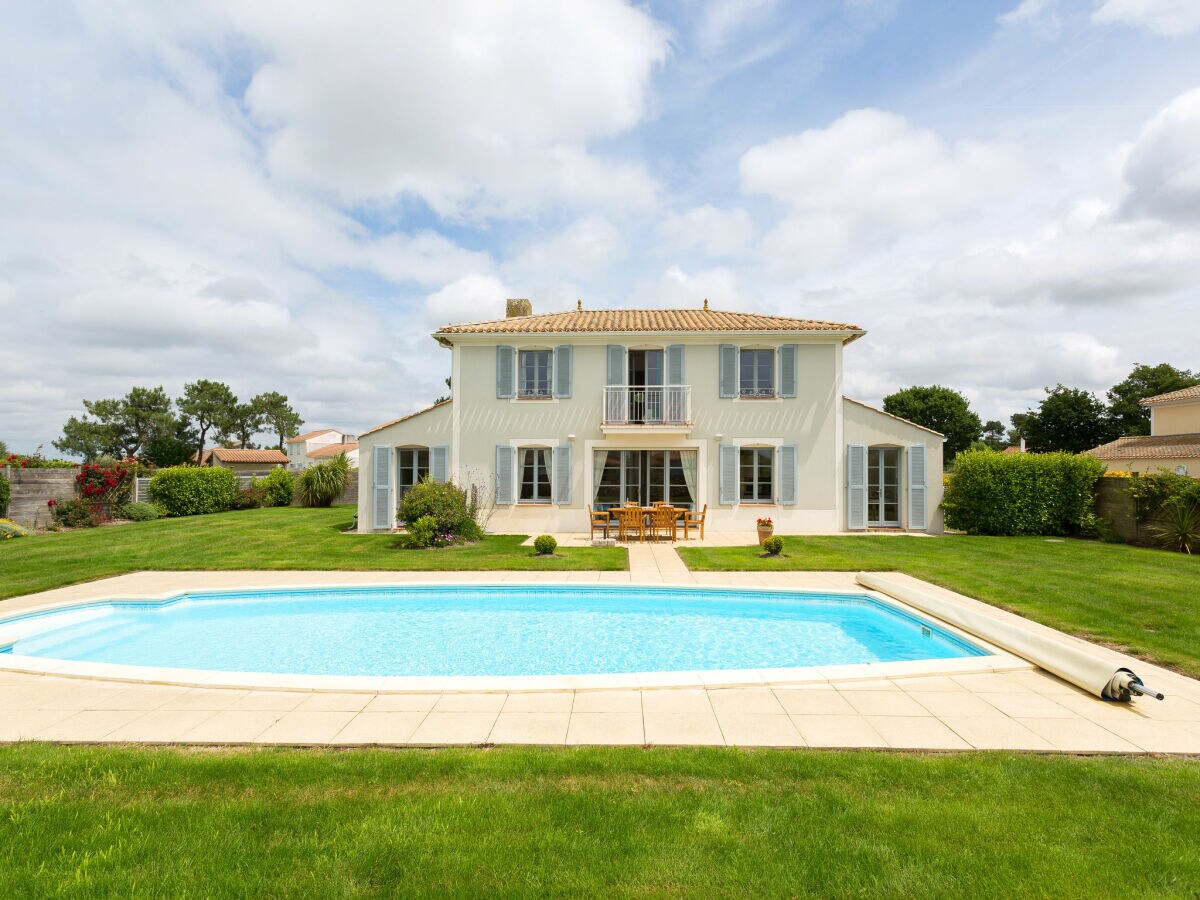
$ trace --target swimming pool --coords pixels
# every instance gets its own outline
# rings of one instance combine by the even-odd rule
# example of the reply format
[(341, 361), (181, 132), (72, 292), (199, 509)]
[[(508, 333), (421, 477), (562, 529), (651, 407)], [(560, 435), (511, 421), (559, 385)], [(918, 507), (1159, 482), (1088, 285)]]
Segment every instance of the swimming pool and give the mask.
[(458, 585), (190, 592), (162, 601), (105, 601), (0, 620), (0, 652), (26, 657), (159, 668), (333, 676), (527, 676), (768, 669), (959, 658), (986, 655), (988, 651), (920, 617), (865, 594), (756, 590), (550, 585)]

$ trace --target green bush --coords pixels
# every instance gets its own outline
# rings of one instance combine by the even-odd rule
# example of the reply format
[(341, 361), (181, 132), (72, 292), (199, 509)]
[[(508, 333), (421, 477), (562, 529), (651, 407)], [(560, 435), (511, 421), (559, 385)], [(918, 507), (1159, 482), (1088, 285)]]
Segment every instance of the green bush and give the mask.
[(104, 521), (101, 504), (89, 503), (80, 498), (75, 498), (60, 502), (55, 499), (47, 502), (56, 525), (74, 528), (83, 527), (97, 527)]
[(330, 461), (313, 466), (306, 470), (297, 482), (301, 502), (308, 507), (328, 507), (343, 494), (349, 475), (350, 467), (346, 454), (342, 453)]
[(1136, 513), (1138, 520), (1143, 522), (1160, 514), (1172, 502), (1200, 504), (1200, 479), (1193, 478), (1163, 470), (1126, 479), (1126, 491), (1136, 500)]
[(264, 492), (263, 505), (271, 507), (284, 507), (290, 505), (294, 497), (295, 485), (295, 477), (284, 468), (275, 468), (258, 484)]
[(1200, 501), (1182, 496), (1174, 496), (1167, 500), (1159, 511), (1157, 520), (1148, 528), (1156, 541), (1166, 549), (1187, 553), (1200, 552)]
[(479, 540), (482, 536), (482, 529), (473, 517), (471, 504), (465, 491), (452, 482), (439, 482), (427, 477), (407, 491), (401, 501), (397, 517), (402, 521), (410, 524), (425, 516), (433, 517), (439, 532), (468, 540)]
[(229, 506), (230, 510), (243, 510), (260, 508), (264, 504), (265, 492), (255, 482), (250, 487), (239, 490), (235, 495)]
[(544, 534), (535, 538), (533, 545), (537, 555), (542, 556), (552, 556), (557, 548), (557, 540), (551, 535)]
[(27, 536), (26, 529), (9, 519), (0, 519), (0, 540), (8, 540)]
[(124, 504), (119, 510), (120, 517), (132, 521), (151, 521), (159, 518), (159, 510), (153, 503), (145, 502), (133, 502)]
[(407, 526), (408, 530), (407, 541), (408, 547), (415, 549), (427, 548), (433, 545), (438, 535), (438, 523), (432, 516), (422, 516)]
[(1104, 465), (1094, 457), (1064, 453), (1029, 453), (1008, 455), (989, 450), (970, 450), (956, 456), (954, 474), (947, 485), (943, 502), (946, 526), (979, 535), (1065, 535), (1078, 533), (1093, 511), (1096, 481), (1103, 472)]
[(779, 536), (773, 536), (768, 538), (762, 543), (762, 547), (766, 554), (773, 556), (779, 555), (782, 551), (784, 545), (783, 538)]
[(231, 470), (217, 467), (180, 466), (160, 470), (152, 477), (149, 487), (150, 496), (155, 503), (166, 511), (168, 516), (185, 516), (220, 512), (229, 508), (238, 492), (236, 477)]
[(6, 513), (11, 497), (11, 487), (5, 475), (0, 471), (0, 514)]

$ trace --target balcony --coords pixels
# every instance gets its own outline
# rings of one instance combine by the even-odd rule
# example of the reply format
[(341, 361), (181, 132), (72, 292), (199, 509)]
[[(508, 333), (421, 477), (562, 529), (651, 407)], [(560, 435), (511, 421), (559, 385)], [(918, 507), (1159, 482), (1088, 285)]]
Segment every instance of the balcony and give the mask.
[(618, 385), (604, 387), (602, 430), (608, 433), (645, 433), (653, 431), (671, 433), (688, 433), (692, 426), (691, 389), (689, 385), (623, 386)]

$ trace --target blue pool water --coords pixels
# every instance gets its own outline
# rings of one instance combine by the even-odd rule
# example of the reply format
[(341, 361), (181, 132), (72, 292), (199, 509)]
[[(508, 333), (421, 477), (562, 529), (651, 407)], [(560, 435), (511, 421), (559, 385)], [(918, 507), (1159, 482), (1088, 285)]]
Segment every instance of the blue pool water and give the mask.
[(0, 632), (19, 635), (8, 652), (30, 656), (146, 666), (252, 672), (342, 675), (547, 675), (790, 667), (980, 656), (985, 652), (931, 624), (864, 595), (728, 590), (565, 586), (473, 586), (405, 587), (195, 593), (159, 605), (116, 601), (0, 622)]

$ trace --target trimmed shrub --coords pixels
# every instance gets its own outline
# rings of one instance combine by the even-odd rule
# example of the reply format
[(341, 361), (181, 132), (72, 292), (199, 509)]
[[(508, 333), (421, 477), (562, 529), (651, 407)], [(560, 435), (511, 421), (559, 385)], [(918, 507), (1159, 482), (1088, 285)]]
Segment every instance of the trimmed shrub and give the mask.
[(1103, 472), (1103, 463), (1090, 456), (1065, 453), (1031, 453), (1007, 455), (991, 450), (965, 451), (956, 457), (954, 475), (947, 486), (943, 502), (946, 526), (977, 535), (1077, 535), (1093, 510), (1096, 482)]
[(432, 516), (422, 516), (411, 523), (408, 527), (407, 544), (409, 548), (418, 549), (428, 548), (434, 544), (438, 536), (438, 523)]
[(27, 536), (28, 532), (21, 526), (9, 519), (0, 519), (0, 540), (8, 540)]
[(472, 508), (467, 493), (452, 482), (437, 482), (427, 477), (407, 491), (400, 503), (398, 518), (409, 526), (422, 517), (429, 516), (435, 520), (439, 532), (444, 533), (467, 540), (479, 540), (482, 536), (482, 529), (473, 517)]
[(263, 491), (263, 505), (271, 507), (284, 507), (290, 505), (293, 499), (296, 484), (294, 476), (284, 468), (275, 468), (263, 479), (257, 484)]
[(133, 521), (151, 521), (159, 518), (159, 512), (157, 507), (153, 503), (145, 502), (132, 502), (120, 507), (119, 514), (121, 518)]
[(150, 495), (155, 504), (166, 510), (168, 516), (185, 516), (220, 512), (229, 508), (238, 492), (236, 477), (231, 470), (217, 467), (180, 466), (160, 470), (152, 477), (149, 487)]
[(11, 487), (4, 473), (0, 472), (0, 513), (6, 513), (11, 497)]
[(763, 541), (762, 548), (768, 556), (776, 556), (781, 553), (784, 545), (783, 538), (779, 536), (773, 536)]
[(229, 508), (232, 510), (242, 510), (259, 508), (263, 505), (264, 499), (264, 491), (256, 484), (252, 484), (250, 487), (239, 490), (231, 502)]
[(550, 535), (544, 534), (535, 538), (533, 545), (537, 555), (542, 556), (548, 556), (553, 555), (558, 546), (555, 538)]
[(65, 469), (74, 468), (79, 464), (66, 460), (52, 460), (43, 458), (38, 452), (32, 455), (20, 454), (10, 454), (1, 461), (0, 465), (5, 465), (15, 468), (44, 468)]
[(348, 479), (350, 468), (346, 454), (342, 453), (330, 461), (313, 466), (306, 470), (296, 483), (299, 489), (301, 502), (308, 507), (328, 507), (342, 495)]

